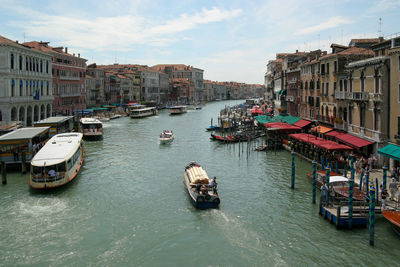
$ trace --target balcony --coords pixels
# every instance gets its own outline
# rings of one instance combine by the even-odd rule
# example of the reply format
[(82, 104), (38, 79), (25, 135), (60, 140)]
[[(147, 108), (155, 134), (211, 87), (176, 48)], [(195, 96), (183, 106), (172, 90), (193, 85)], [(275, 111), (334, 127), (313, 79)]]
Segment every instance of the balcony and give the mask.
[(370, 93), (369, 96), (370, 99), (375, 102), (383, 102), (383, 94), (379, 93)]
[(335, 91), (335, 99), (341, 100), (345, 100), (346, 98), (346, 93), (348, 92), (342, 91)]
[(80, 81), (81, 78), (79, 77), (62, 76), (60, 74), (60, 80), (67, 80), (76, 81)]
[(339, 130), (348, 131), (347, 122), (334, 122), (334, 128)]
[(82, 93), (81, 92), (78, 92), (74, 93), (61, 93), (57, 96), (62, 97), (73, 97), (82, 96)]
[(294, 96), (286, 96), (286, 101), (293, 102), (294, 102), (295, 98)]
[[(24, 103), (38, 101), (38, 100), (33, 99), (33, 96), (15, 96), (13, 97), (1, 97), (0, 99), (0, 103)], [(39, 97), (39, 101), (52, 101), (54, 100), (54, 96), (50, 95), (52, 96), (41, 96)]]
[(368, 101), (369, 99), (369, 93), (367, 92), (352, 92), (352, 94), (348, 96), (352, 97), (348, 99), (350, 99), (356, 101)]

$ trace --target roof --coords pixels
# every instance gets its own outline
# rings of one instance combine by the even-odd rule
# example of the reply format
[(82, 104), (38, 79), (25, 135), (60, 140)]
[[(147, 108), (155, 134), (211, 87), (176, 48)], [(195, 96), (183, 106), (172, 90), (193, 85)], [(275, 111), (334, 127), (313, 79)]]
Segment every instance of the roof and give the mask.
[(393, 159), (400, 161), (400, 146), (392, 144), (388, 144), (388, 145), (378, 150), (378, 153)]
[(348, 178), (347, 178), (343, 176), (330, 176), (329, 178), (329, 182), (331, 183), (344, 182), (348, 182)]
[(32, 42), (27, 42), (23, 43), (23, 45), (40, 51), (48, 53), (55, 53), (61, 55), (72, 57), (86, 61), (86, 59), (76, 56), (73, 54), (67, 53), (67, 48), (64, 49), (63, 47), (53, 47), (47, 44), (50, 42), (46, 42), (30, 41)]
[(312, 128), (311, 129), (312, 132), (322, 133), (326, 133), (333, 130), (332, 128), (327, 127), (320, 125), (318, 126), (316, 126)]
[(36, 166), (49, 166), (61, 163), (72, 156), (77, 149), (80, 144), (83, 135), (80, 133), (64, 133), (62, 134), (58, 134), (52, 137), (39, 151), (34, 157), (31, 162), (31, 165)]
[(271, 123), (266, 123), (263, 125), (267, 128), (272, 128), (282, 130), (287, 130), (285, 131), (292, 130), (301, 130), (301, 128), (297, 126), (292, 125), (288, 123), (277, 122), (273, 122)]
[(83, 124), (102, 124), (101, 121), (97, 120), (99, 119), (93, 118), (81, 118), (80, 121)]
[(258, 121), (257, 122), (263, 125), (266, 123), (277, 122), (283, 122), (288, 123), (293, 125), (293, 124), (302, 119), (297, 117), (288, 115), (279, 115), (272, 118), (269, 116), (263, 115), (259, 115), (261, 116), (257, 116), (254, 118)]
[(380, 39), (378, 38), (364, 38), (362, 39), (351, 39), (350, 44), (351, 42), (356, 43), (379, 43), (380, 41)]
[(16, 140), (31, 139), (47, 131), (48, 131), (49, 127), (28, 127), (26, 128), (20, 128), (1, 136), (0, 137), (0, 142), (3, 141)]
[(293, 124), (295, 126), (299, 126), (297, 127), (303, 128), (311, 124), (313, 122), (306, 120), (302, 119)]
[(374, 56), (374, 51), (371, 49), (359, 47), (351, 47), (344, 50), (334, 54), (331, 53), (321, 57), (320, 59), (325, 59), (337, 56), (342, 56), (357, 55)]
[(10, 44), (19, 45), (14, 41), (13, 41), (0, 35), (0, 43), (3, 44)]
[(42, 124), (55, 123), (61, 123), (65, 121), (69, 120), (73, 118), (73, 116), (59, 116), (55, 117), (49, 117), (45, 119), (35, 122), (34, 125)]
[(351, 135), (350, 134), (336, 131), (332, 131), (334, 132), (327, 133), (326, 136), (330, 136), (335, 137), (337, 141), (340, 141), (353, 147), (357, 149), (359, 149), (362, 147), (373, 144), (373, 142)]
[(304, 133), (300, 133), (298, 134), (290, 134), (289, 137), (290, 137), (308, 144), (311, 144), (317, 147), (327, 150), (352, 150), (352, 148), (348, 146), (340, 144), (336, 142), (328, 140), (322, 139), (324, 138), (317, 137), (313, 135)]

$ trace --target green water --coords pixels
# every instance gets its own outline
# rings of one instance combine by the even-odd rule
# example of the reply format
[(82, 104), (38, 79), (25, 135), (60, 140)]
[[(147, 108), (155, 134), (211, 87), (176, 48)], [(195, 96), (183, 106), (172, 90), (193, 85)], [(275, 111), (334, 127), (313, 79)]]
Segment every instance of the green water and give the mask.
[[(87, 153), (84, 166), (78, 178), (71, 184), (58, 190), (45, 193), (30, 191), (27, 184), (28, 176), (17, 173), (8, 173), (8, 184), (0, 187), (0, 266), (249, 266), (317, 266), (326, 265), (361, 266), (386, 265), (395, 266), (398, 261), (400, 241), (384, 218), (377, 217), (374, 248), (369, 245), (368, 229), (338, 230), (318, 215), (318, 206), (311, 204), (312, 189), (304, 174), (311, 171), (311, 164), (296, 158), (296, 190), (290, 190), (290, 155), (287, 151), (275, 152), (252, 152), (246, 157), (246, 144), (239, 158), (239, 145), (227, 145), (210, 141), (206, 129), (212, 116), (215, 122), (219, 110), (227, 104), (240, 103), (236, 101), (211, 103), (200, 110), (194, 110), (180, 116), (170, 116), (167, 111), (160, 112), (158, 116), (137, 120), (126, 117), (105, 123), (104, 128), (105, 137), (103, 141), (87, 142)], [(191, 205), (183, 184), (183, 169), (189, 161), (197, 161), (204, 166), (209, 175), (218, 177), (221, 208), (212, 210), (197, 210)], [(158, 135), (164, 129), (173, 129), (176, 140), (170, 145), (158, 145)]]

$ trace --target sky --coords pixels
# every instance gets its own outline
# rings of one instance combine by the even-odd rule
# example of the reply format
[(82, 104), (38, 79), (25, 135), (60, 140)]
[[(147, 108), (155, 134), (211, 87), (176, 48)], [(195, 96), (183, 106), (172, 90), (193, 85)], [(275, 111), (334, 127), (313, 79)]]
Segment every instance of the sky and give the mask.
[(190, 65), (204, 70), (204, 79), (219, 81), (232, 81), (263, 84), (267, 61), (275, 58), (276, 53), (286, 53), (319, 49), (330, 52), (330, 43), (347, 45), (352, 38), (372, 38), (380, 35), (389, 38), (400, 34), (400, 0), (316, 0), (283, 0), (244, 1), (238, 0), (173, 0), (165, 1), (153, 0), (149, 1), (141, 0), (122, 1), (86, 0), (49, 1), (43, 0), (0, 0), (0, 35), (13, 40), (24, 41), (49, 41), (51, 46), (61, 46), (68, 47), (68, 52), (78, 54), (87, 59), (87, 63), (108, 64), (139, 64), (151, 66), (158, 64), (181, 64)]

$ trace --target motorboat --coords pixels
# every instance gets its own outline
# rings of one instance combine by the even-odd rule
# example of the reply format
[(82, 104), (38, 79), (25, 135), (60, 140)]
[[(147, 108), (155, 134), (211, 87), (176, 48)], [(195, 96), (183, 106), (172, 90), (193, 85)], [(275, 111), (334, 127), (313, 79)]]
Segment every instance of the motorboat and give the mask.
[(194, 162), (190, 162), (185, 168), (184, 175), (184, 182), (191, 201), (193, 205), (197, 208), (203, 209), (210, 208), (217, 208), (220, 203), (220, 199), (217, 191), (216, 184), (210, 186), (210, 180), (205, 170), (198, 163)]
[(160, 135), (159, 140), (161, 145), (162, 144), (168, 144), (172, 143), (173, 139), (174, 141), (174, 136), (173, 131), (168, 130), (164, 130)]

